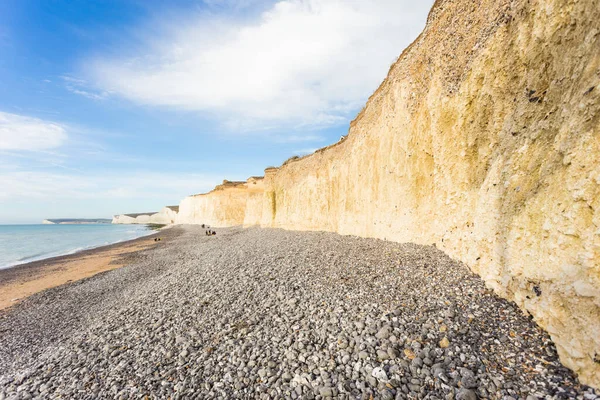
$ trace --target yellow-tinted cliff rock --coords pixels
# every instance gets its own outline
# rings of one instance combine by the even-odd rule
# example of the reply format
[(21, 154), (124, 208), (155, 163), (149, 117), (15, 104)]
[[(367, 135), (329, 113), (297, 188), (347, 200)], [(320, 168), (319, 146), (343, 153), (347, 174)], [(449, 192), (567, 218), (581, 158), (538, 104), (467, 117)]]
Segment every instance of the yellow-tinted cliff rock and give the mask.
[(219, 185), (212, 191), (206, 194), (200, 194), (186, 197), (180, 204), (179, 211), (176, 222), (180, 224), (205, 224), (216, 227), (243, 225), (245, 217), (245, 207), (248, 194), (248, 184), (245, 182), (237, 182), (223, 181), (223, 184)]
[(388, 76), (353, 122), (346, 140), (305, 157), (265, 171), (264, 182), (249, 196), (248, 184), (185, 199), (181, 204), (180, 221), (200, 221), (218, 226), (243, 224), (302, 230), (321, 230), (407, 242), (436, 245), (455, 258), (463, 261), (500, 295), (515, 301), (551, 334), (563, 363), (577, 372), (583, 382), (600, 387), (600, 177), (600, 7), (597, 0), (445, 0), (437, 0), (425, 30), (390, 69)]
[(244, 218), (243, 225), (246, 226), (260, 225), (262, 220), (264, 196), (264, 181), (263, 177), (252, 177), (247, 180), (247, 198), (244, 211)]

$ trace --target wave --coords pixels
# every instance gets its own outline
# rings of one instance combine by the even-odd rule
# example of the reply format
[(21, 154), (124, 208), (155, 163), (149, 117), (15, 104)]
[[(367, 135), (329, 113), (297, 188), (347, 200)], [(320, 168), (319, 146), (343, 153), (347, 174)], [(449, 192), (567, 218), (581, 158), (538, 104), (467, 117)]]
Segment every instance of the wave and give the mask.
[(28, 255), (18, 259), (16, 261), (20, 262), (24, 262), (29, 260), (34, 259), (38, 257), (44, 256), (48, 254), (47, 252), (43, 252), (35, 254), (31, 255)]

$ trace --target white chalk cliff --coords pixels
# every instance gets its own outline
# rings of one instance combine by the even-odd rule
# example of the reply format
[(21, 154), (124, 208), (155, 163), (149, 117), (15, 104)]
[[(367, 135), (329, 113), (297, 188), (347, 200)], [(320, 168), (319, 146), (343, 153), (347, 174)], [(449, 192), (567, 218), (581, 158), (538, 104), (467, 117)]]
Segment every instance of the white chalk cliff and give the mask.
[(162, 208), (159, 212), (153, 213), (152, 212), (148, 213), (124, 214), (114, 216), (112, 222), (114, 224), (152, 224), (167, 225), (175, 223), (175, 222), (179, 208), (179, 206), (167, 206)]

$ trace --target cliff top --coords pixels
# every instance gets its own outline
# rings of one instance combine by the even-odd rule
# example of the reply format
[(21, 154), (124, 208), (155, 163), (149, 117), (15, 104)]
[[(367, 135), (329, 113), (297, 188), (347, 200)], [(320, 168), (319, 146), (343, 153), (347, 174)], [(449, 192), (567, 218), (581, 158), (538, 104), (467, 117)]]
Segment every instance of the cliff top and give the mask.
[(232, 181), (224, 180), (222, 184), (221, 185), (217, 185), (213, 191), (223, 190), (229, 188), (235, 188), (244, 186), (248, 185), (246, 181)]
[(135, 218), (139, 216), (146, 216), (144, 215), (150, 216), (156, 214), (156, 212), (147, 212), (143, 213), (139, 213), (125, 214), (121, 214), (132, 218)]

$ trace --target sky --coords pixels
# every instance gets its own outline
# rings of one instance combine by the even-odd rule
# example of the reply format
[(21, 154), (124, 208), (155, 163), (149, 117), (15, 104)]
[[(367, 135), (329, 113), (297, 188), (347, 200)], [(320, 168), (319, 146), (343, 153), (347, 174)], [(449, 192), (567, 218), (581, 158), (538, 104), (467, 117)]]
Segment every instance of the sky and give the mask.
[(421, 32), (433, 1), (395, 0), (179, 0), (1, 0), (0, 5), (0, 224), (38, 223), (47, 218), (110, 218), (113, 214), (156, 211), (166, 205), (177, 205), (184, 196), (209, 191), (224, 179), (239, 180), (261, 175), (267, 166), (278, 166), (290, 156), (307, 154), (337, 141), (347, 132), (349, 124), (385, 77), (391, 64)]

